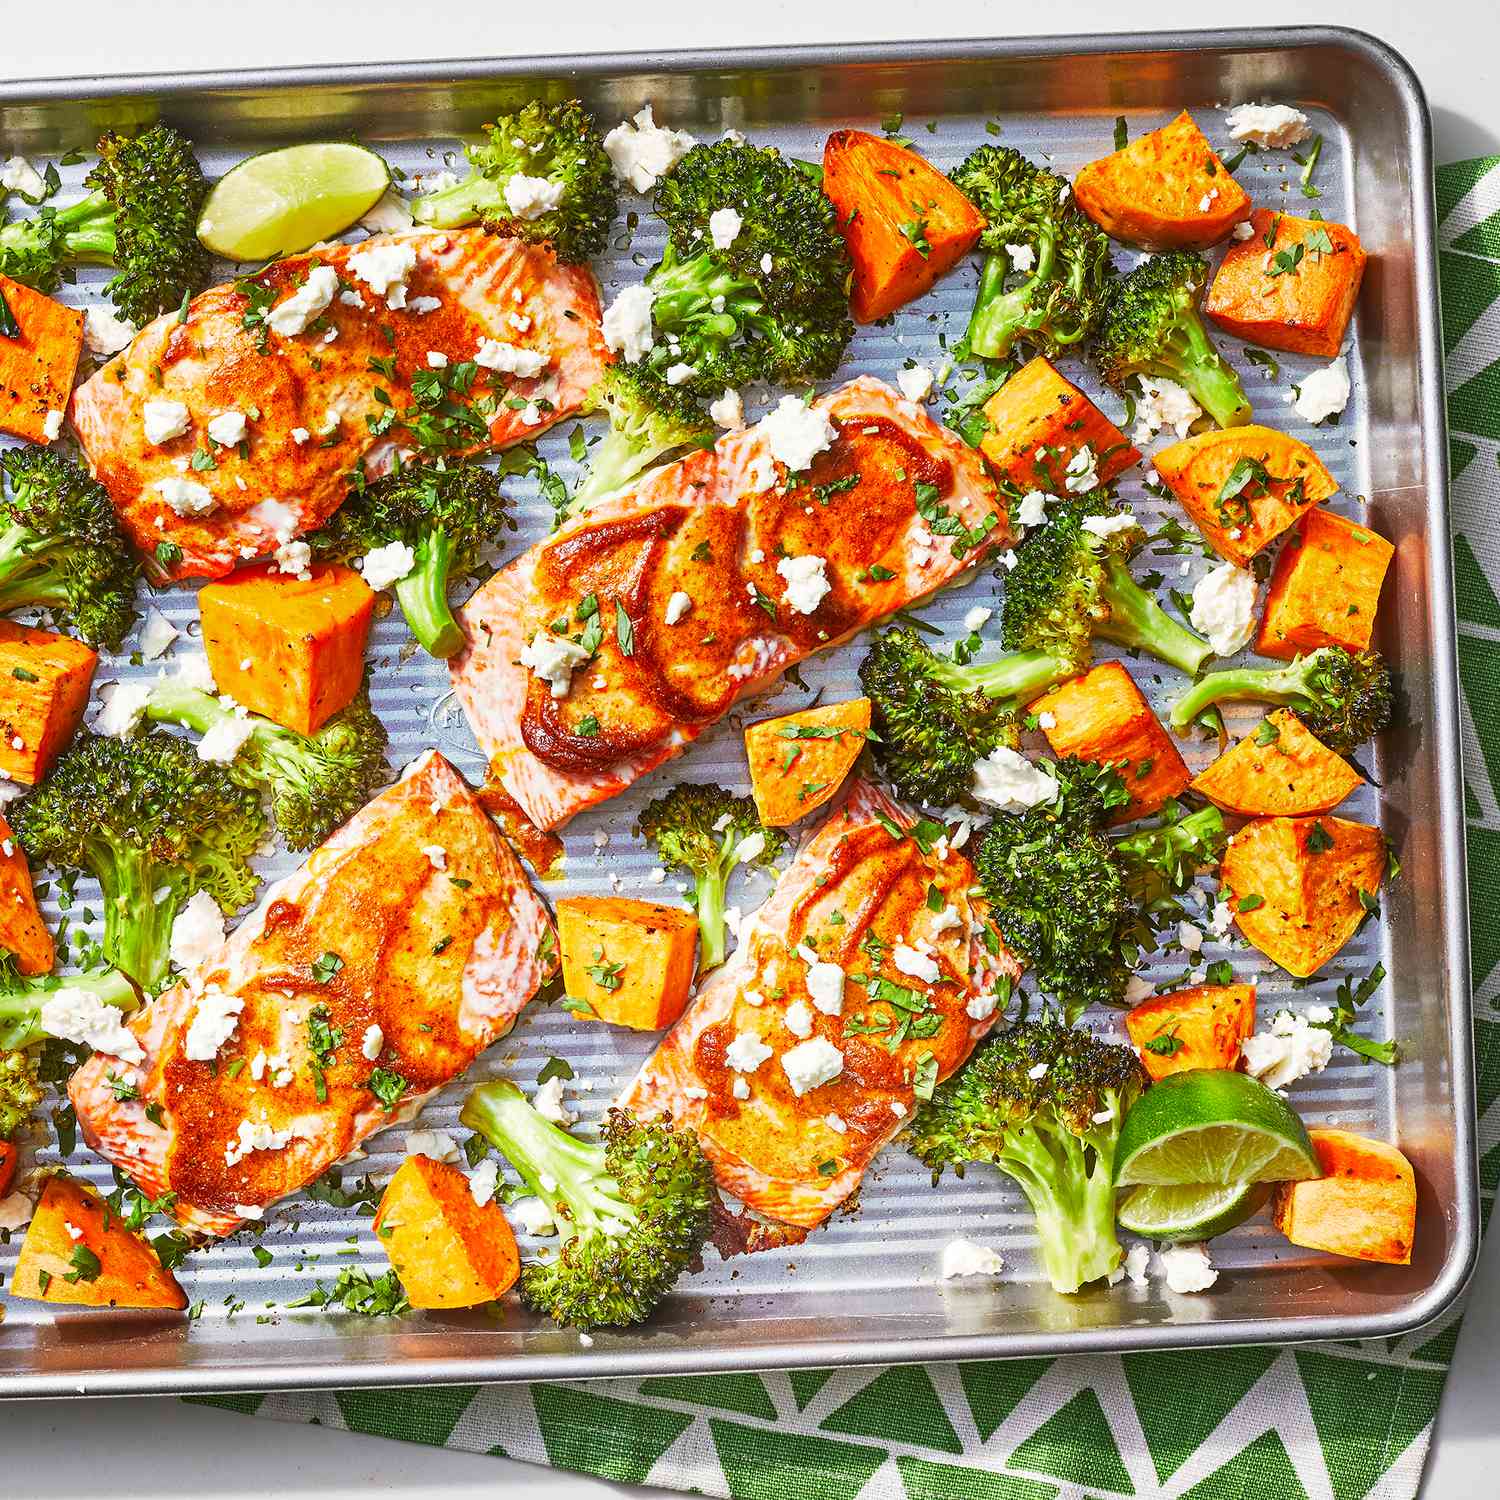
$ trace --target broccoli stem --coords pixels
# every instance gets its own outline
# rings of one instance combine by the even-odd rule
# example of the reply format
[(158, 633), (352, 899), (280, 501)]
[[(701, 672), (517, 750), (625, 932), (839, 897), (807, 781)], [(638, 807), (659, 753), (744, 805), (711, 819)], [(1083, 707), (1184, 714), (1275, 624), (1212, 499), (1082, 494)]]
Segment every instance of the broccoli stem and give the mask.
[(1036, 262), (1026, 282), (1007, 293), (1004, 284), (1011, 267), (1008, 252), (1003, 249), (987, 257), (982, 270), (978, 292), (966, 335), (971, 353), (989, 358), (1003, 358), (1009, 355), (1019, 332), (1026, 327), (1036, 287), (1052, 277), (1055, 258), (1055, 235), (1043, 232), (1036, 247)]
[(413, 218), (418, 222), (437, 228), (456, 228), (482, 219), (486, 212), (504, 207), (501, 184), (476, 171), (463, 180), (439, 191), (417, 198), (412, 205)]
[(31, 605), (48, 606), (65, 604), (69, 601), (65, 585), (52, 567), (47, 555), (46, 543), (27, 527), (13, 524), (0, 537), (0, 613)]
[(1250, 699), (1291, 707), (1306, 712), (1315, 705), (1307, 689), (1307, 658), (1300, 658), (1285, 667), (1266, 669), (1244, 667), (1208, 674), (1194, 685), (1173, 704), (1169, 722), (1175, 731), (1182, 733), (1204, 712), (1218, 702), (1234, 699)]
[(1178, 322), (1175, 332), (1160, 356), (1148, 366), (1151, 373), (1174, 380), (1185, 387), (1197, 402), (1222, 429), (1246, 425), (1251, 420), (1252, 409), (1237, 375), (1213, 346), (1196, 314), (1189, 314)]
[(1108, 606), (1108, 615), (1095, 626), (1097, 634), (1127, 648), (1142, 650), (1192, 676), (1197, 676), (1205, 661), (1215, 653), (1210, 643), (1168, 616), (1155, 599), (1136, 582), (1122, 558), (1111, 556), (1106, 563), (1102, 595)]
[(0, 1050), (11, 1051), (24, 1049), (50, 1035), (41, 1024), (40, 1007), (53, 996), (74, 993), (95, 997), (103, 1003), (127, 1012), (136, 1008), (139, 998), (135, 988), (124, 974), (107, 968), (82, 974), (63, 976), (52, 975), (16, 980), (9, 976), (0, 977), (0, 985), (14, 986), (0, 989)]
[(60, 264), (68, 259), (107, 264), (113, 260), (116, 250), (115, 211), (104, 191), (95, 191), (74, 205), (58, 210), (47, 218), (39, 215), (0, 226), (0, 270), (28, 284), (39, 283), (54, 285)]
[(448, 599), (448, 579), (453, 553), (452, 540), (440, 526), (425, 534), (416, 550), (416, 561), (413, 570), (396, 584), (397, 597), (412, 634), (431, 656), (445, 660), (457, 654), (466, 645), (466, 638), (454, 615)]
[(582, 514), (598, 500), (624, 487), (657, 459), (680, 445), (651, 440), (643, 423), (640, 430), (628, 430), (612, 427), (592, 452), (588, 474), (572, 495), (564, 514), (569, 518)]
[(155, 993), (167, 977), (171, 932), (181, 901), (180, 881), (168, 878), (165, 889), (158, 885), (158, 876), (166, 874), (148, 852), (125, 843), (100, 846), (93, 867), (100, 883), (104, 915), (103, 949), (107, 959), (145, 990)]
[(699, 974), (721, 965), (725, 961), (727, 945), (727, 925), (724, 913), (729, 869), (722, 868), (700, 874), (695, 879), (695, 905), (699, 928)]
[(1055, 683), (1074, 674), (1074, 665), (1048, 651), (1032, 650), (1011, 653), (983, 665), (960, 665), (939, 657), (935, 659), (933, 675), (939, 683), (957, 692), (977, 691), (993, 699), (1013, 699), (1023, 703), (1034, 699)]

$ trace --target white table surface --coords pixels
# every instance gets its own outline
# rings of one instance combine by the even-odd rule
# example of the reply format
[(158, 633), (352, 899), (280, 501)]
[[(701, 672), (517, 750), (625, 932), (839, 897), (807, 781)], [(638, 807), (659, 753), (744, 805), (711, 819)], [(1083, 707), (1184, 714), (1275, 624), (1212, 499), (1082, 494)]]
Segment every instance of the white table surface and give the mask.
[[(560, 11), (451, 0), (434, 12), (419, 12), (406, 0), (264, 0), (231, 7), (208, 0), (68, 0), (63, 6), (8, 5), (1, 75), (39, 77), (182, 69), (487, 55), (549, 55), (598, 50), (899, 39), (914, 34), (914, 9), (888, 0), (762, 0), (745, 7), (663, 0), (627, 7), (601, 0), (575, 0)], [(120, 1500), (213, 1494), (216, 1500), (363, 1500), (372, 1493), (398, 1500), (472, 1500), (501, 1491), (516, 1500), (665, 1496), (667, 1492), (610, 1484), (513, 1462), (286, 1424), (272, 1425), (167, 1399), (44, 1403), (0, 1408), (5, 1474), (0, 1490), (30, 1500), (68, 1500), (105, 1491)], [(1062, 0), (1046, 13), (1055, 33), (1203, 26), (1215, 15), (1252, 24), (1343, 24), (1373, 32), (1403, 52), (1421, 76), (1432, 105), (1438, 162), (1500, 151), (1500, 9), (1494, 0), (1258, 0), (1251, 14), (1207, 11), (1200, 0)], [(1500, 1242), (1485, 1245), (1423, 1489), (1424, 1500), (1475, 1500), (1498, 1492), (1500, 1424), (1493, 1393), (1500, 1382)], [(930, 33), (935, 36), (1026, 34), (1035, 9), (975, 0), (946, 0)]]

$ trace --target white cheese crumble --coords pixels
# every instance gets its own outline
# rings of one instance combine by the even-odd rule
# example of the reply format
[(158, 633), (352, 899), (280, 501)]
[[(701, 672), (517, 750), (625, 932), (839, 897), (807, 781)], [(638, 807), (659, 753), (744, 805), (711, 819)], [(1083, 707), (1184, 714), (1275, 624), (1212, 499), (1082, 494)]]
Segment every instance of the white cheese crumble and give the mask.
[(1037, 727), (1045, 732), (1056, 728), (1057, 720), (1055, 713), (1045, 710), (1037, 714)]
[(384, 1046), (384, 1037), (383, 1028), (377, 1023), (370, 1023), (364, 1032), (361, 1044), (361, 1054), (368, 1061), (373, 1062), (378, 1059)]
[(809, 615), (815, 612), (832, 587), (826, 576), (826, 559), (820, 556), (809, 554), (796, 557), (782, 557), (777, 564), (777, 571), (786, 583), (784, 598), (791, 608), (800, 614)]
[(627, 363), (638, 363), (654, 346), (651, 311), (654, 298), (653, 291), (642, 283), (623, 288), (603, 315), (602, 332), (606, 346), (613, 352), (621, 354)]
[(1258, 1032), (1244, 1041), (1242, 1051), (1246, 1072), (1269, 1088), (1283, 1091), (1299, 1078), (1325, 1069), (1332, 1055), (1333, 1040), (1331, 1031), (1310, 1023), (1332, 1018), (1326, 1007), (1312, 1007), (1303, 1015), (1282, 1009), (1274, 1015), (1269, 1031)]
[(115, 315), (105, 306), (96, 304), (85, 311), (84, 320), (84, 335), (85, 345), (91, 353), (99, 357), (108, 358), (128, 346), (137, 331), (134, 324)]
[(1300, 381), (1293, 409), (1305, 420), (1314, 424), (1343, 413), (1352, 394), (1346, 358), (1341, 356), (1326, 366), (1309, 374)]
[(809, 468), (818, 454), (826, 450), (836, 438), (837, 431), (824, 413), (814, 409), (796, 396), (783, 396), (774, 410), (759, 422), (758, 431), (765, 441), (771, 457), (784, 465), (790, 472), (800, 472)]
[(1105, 538), (1137, 527), (1140, 523), (1132, 512), (1124, 511), (1109, 515), (1085, 517), (1081, 524), (1083, 529), (1100, 538)]
[[(413, 215), (407, 202), (394, 187), (388, 187), (385, 193), (359, 221), (359, 226), (372, 233), (383, 233), (403, 230), (412, 227)], [(434, 192), (439, 190), (432, 182), (423, 182), (424, 190)]]
[(511, 214), (524, 221), (532, 221), (560, 207), (566, 194), (566, 185), (561, 182), (554, 182), (547, 178), (515, 173), (504, 184), (503, 195)]
[(1201, 951), (1203, 943), (1203, 934), (1201, 930), (1189, 921), (1183, 920), (1178, 923), (1178, 943), (1185, 951), (1195, 954)]
[(726, 388), (722, 396), (709, 405), (709, 417), (720, 427), (730, 430), (736, 430), (744, 426), (744, 407), (741, 393), (733, 388)]
[(39, 1021), (44, 1033), (58, 1039), (87, 1044), (92, 1050), (135, 1063), (144, 1061), (145, 1054), (134, 1036), (122, 1023), (121, 1012), (89, 990), (69, 989), (49, 995), (40, 1006)]
[(994, 1012), (997, 1006), (998, 996), (993, 992), (974, 994), (965, 1005), (966, 1014), (973, 1020), (980, 1021), (988, 1019)]
[(405, 542), (394, 541), (369, 551), (360, 561), (359, 569), (368, 587), (378, 592), (390, 587), (408, 576), (415, 566), (415, 551)]
[(1139, 380), (1140, 394), (1136, 409), (1137, 421), (1131, 440), (1138, 446), (1143, 445), (1165, 429), (1171, 428), (1179, 439), (1187, 437), (1193, 422), (1202, 415), (1202, 410), (1184, 386), (1164, 378), (1141, 376)]
[(224, 1150), (226, 1166), (234, 1166), (246, 1156), (254, 1152), (285, 1149), (295, 1134), (293, 1127), (289, 1126), (284, 1129), (275, 1129), (266, 1117), (254, 1121), (243, 1119), (237, 1127), (235, 1140)]
[(154, 606), (149, 608), (147, 616), (140, 633), (140, 650), (145, 661), (156, 661), (162, 656), (179, 634), (175, 626)]
[(945, 1280), (973, 1276), (997, 1276), (1004, 1270), (1003, 1257), (992, 1248), (983, 1246), (961, 1237), (949, 1242), (942, 1251), (940, 1263), (940, 1277)]
[(826, 1015), (839, 1016), (843, 1010), (845, 974), (839, 965), (820, 958), (812, 948), (803, 943), (796, 951), (808, 966), (806, 980), (809, 997), (817, 1010)]
[(1255, 231), (1253, 223), (1248, 220), (1243, 220), (1233, 226), (1231, 233), (1233, 239), (1242, 242), (1248, 240), (1254, 236)]
[(477, 1206), (484, 1207), (493, 1200), (499, 1181), (499, 1163), (493, 1158), (486, 1158), (466, 1174), (473, 1200)]
[(783, 1017), (784, 1024), (789, 1032), (796, 1037), (803, 1039), (810, 1037), (813, 1030), (813, 1020), (811, 1008), (803, 1000), (797, 1000), (787, 1007)]
[(930, 985), (938, 982), (941, 977), (941, 969), (932, 955), (904, 943), (898, 943), (892, 951), (892, 962), (899, 972)]
[(802, 1042), (782, 1055), (781, 1064), (793, 1093), (800, 1098), (816, 1088), (837, 1078), (843, 1072), (844, 1058), (842, 1052), (824, 1037), (818, 1036)]
[(332, 267), (320, 264), (310, 270), (305, 281), (289, 298), (272, 308), (266, 316), (266, 324), (273, 332), (286, 337), (293, 337), (303, 332), (328, 306), (338, 288), (338, 275)]
[(1234, 142), (1250, 142), (1270, 149), (1283, 149), (1303, 141), (1311, 131), (1308, 117), (1301, 111), (1286, 105), (1242, 104), (1228, 111), (1224, 119)]
[(143, 430), (146, 441), (154, 445), (161, 445), (186, 433), (189, 426), (189, 412), (187, 406), (180, 401), (164, 398), (152, 398), (144, 402), (143, 409)]
[(224, 917), (213, 897), (205, 890), (197, 890), (179, 911), (173, 923), (169, 949), (171, 964), (183, 971), (195, 970), (212, 958), (223, 944), (225, 936)]
[(200, 761), (228, 766), (234, 761), (247, 741), (253, 736), (255, 729), (253, 722), (246, 716), (230, 714), (216, 721), (197, 743), (197, 753)]
[(897, 383), (906, 399), (920, 405), (926, 401), (930, 395), (934, 384), (934, 373), (928, 366), (920, 364), (900, 369), (897, 375)]
[(492, 338), (482, 338), (475, 356), (475, 362), (483, 368), (524, 378), (533, 378), (548, 365), (548, 355), (544, 352), (524, 348)]
[(412, 243), (403, 241), (375, 243), (371, 240), (349, 255), (347, 263), (350, 271), (369, 286), (376, 296), (385, 298), (387, 308), (395, 310), (405, 306), (407, 299), (407, 282), (416, 264), (416, 249)]
[(93, 723), (94, 732), (107, 737), (124, 738), (131, 734), (142, 719), (146, 705), (151, 695), (152, 685), (149, 681), (135, 680), (104, 685), (100, 694), (102, 706)]
[(1218, 1275), (1203, 1244), (1166, 1245), (1158, 1253), (1158, 1260), (1169, 1290), (1176, 1293), (1187, 1294), (1207, 1291), (1216, 1283)]
[(1023, 755), (1005, 746), (997, 746), (990, 754), (977, 762), (973, 771), (972, 794), (981, 802), (1005, 812), (1019, 812), (1053, 799), (1057, 793), (1057, 781), (1048, 771), (1035, 765)]
[(156, 489), (168, 506), (179, 516), (187, 517), (205, 514), (215, 509), (217, 502), (211, 491), (201, 483), (176, 476), (170, 476), (154, 482), (152, 487)]
[(732, 207), (725, 207), (714, 211), (709, 218), (709, 232), (712, 243), (716, 249), (723, 250), (730, 247), (740, 232), (743, 222), (741, 214)]
[(422, 852), (432, 869), (441, 872), (447, 868), (447, 851), (443, 846), (435, 844), (422, 846)]
[(668, 386), (677, 386), (685, 383), (697, 373), (695, 365), (684, 362), (678, 362), (670, 365), (665, 372), (665, 381)]
[(1018, 525), (1028, 528), (1045, 523), (1047, 503), (1051, 497), (1041, 490), (1031, 490), (1024, 495), (1018, 505), (1013, 519)]
[(456, 1163), (460, 1156), (459, 1148), (449, 1132), (438, 1129), (419, 1128), (407, 1132), (405, 1138), (405, 1155), (410, 1156), (423, 1155), (441, 1163)]
[(974, 606), (967, 611), (963, 620), (964, 629), (971, 633), (979, 631), (989, 620), (993, 615), (993, 609), (982, 606)]
[(1100, 483), (1097, 467), (1097, 458), (1091, 445), (1085, 444), (1070, 458), (1065, 470), (1065, 487), (1069, 494), (1083, 494), (1097, 488)]
[(655, 187), (658, 178), (670, 170), (697, 143), (690, 134), (657, 125), (654, 120), (653, 107), (649, 104), (636, 113), (632, 121), (621, 123), (606, 134), (603, 144), (617, 177), (641, 194)]
[(1010, 263), (1010, 270), (1014, 273), (1030, 272), (1035, 267), (1036, 259), (1034, 247), (1028, 244), (1008, 244), (1004, 246)]
[(245, 439), (247, 431), (247, 415), (239, 410), (227, 410), (215, 414), (206, 425), (207, 436), (220, 447), (234, 447)]
[(1218, 656), (1231, 656), (1244, 648), (1253, 634), (1257, 584), (1253, 574), (1228, 562), (1223, 562), (1198, 581), (1194, 589), (1190, 617), (1191, 626), (1208, 640)]
[(567, 1108), (562, 1100), (564, 1080), (560, 1074), (555, 1074), (536, 1089), (532, 1102), (535, 1109), (545, 1118), (564, 1128), (574, 1122), (575, 1116)]
[(550, 684), (552, 697), (558, 699), (566, 697), (569, 691), (573, 672), (589, 659), (590, 653), (578, 643), (556, 636), (544, 629), (537, 632), (519, 655), (520, 664), (534, 672), (537, 677)]
[(42, 200), (46, 194), (46, 182), (28, 159), (20, 155), (13, 155), (0, 166), (0, 190), (15, 193), (34, 200)]
[(555, 1233), (556, 1225), (550, 1209), (539, 1197), (527, 1195), (517, 1199), (509, 1205), (510, 1212), (525, 1234), (537, 1236)]
[(693, 600), (685, 591), (677, 590), (672, 593), (667, 602), (664, 613), (664, 620), (667, 625), (675, 625), (687, 615), (692, 608)]
[(764, 1043), (758, 1034), (752, 1031), (738, 1030), (725, 1051), (725, 1063), (731, 1069), (740, 1073), (754, 1073), (772, 1054), (772, 1049)]
[(48, 442), (56, 441), (61, 435), (65, 416), (61, 410), (49, 409), (45, 416), (43, 426), (43, 435)]
[(243, 997), (229, 994), (217, 988), (209, 988), (199, 997), (184, 1042), (184, 1055), (190, 1060), (209, 1062), (216, 1058), (220, 1049), (234, 1032), (244, 1005)]

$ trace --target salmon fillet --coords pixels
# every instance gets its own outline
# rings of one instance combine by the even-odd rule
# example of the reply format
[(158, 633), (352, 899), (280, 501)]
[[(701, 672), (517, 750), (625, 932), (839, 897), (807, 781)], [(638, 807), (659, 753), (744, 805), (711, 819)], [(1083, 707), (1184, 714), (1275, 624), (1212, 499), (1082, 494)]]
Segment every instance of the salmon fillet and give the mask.
[[(989, 923), (970, 860), (951, 847), (940, 825), (916, 821), (866, 780), (855, 780), (844, 807), (829, 817), (800, 851), (763, 907), (742, 923), (738, 947), (726, 965), (714, 972), (618, 1101), (646, 1116), (666, 1112), (696, 1129), (720, 1186), (755, 1211), (784, 1224), (814, 1227), (854, 1191), (875, 1155), (902, 1129), (918, 1097), (961, 1065), (1005, 1009), (1004, 997), (1022, 970)], [(840, 1071), (797, 1094), (789, 1053), (819, 1044)]]
[[(145, 1056), (139, 1065), (97, 1053), (70, 1078), (69, 1093), (87, 1142), (132, 1177), (152, 1197), (176, 1192), (174, 1213), (187, 1228), (221, 1236), (306, 1184), (395, 1117), (369, 1083), (377, 1067), (406, 1085), (390, 1103), (405, 1112), (467, 1069), (479, 1052), (503, 1035), (556, 965), (556, 938), (548, 913), (466, 783), (439, 754), (428, 751), (315, 852), (301, 869), (277, 884), (215, 954), (128, 1022)], [(201, 1007), (216, 1005), (216, 992), (242, 1002), (235, 1030), (210, 1061), (189, 1057), (189, 1030)], [(114, 1082), (133, 1085), (137, 1096), (120, 1100)]]
[[(727, 435), (712, 448), (661, 468), (597, 506), (496, 573), (460, 612), (469, 644), (450, 667), (456, 694), (494, 774), (536, 826), (553, 830), (676, 755), (742, 697), (763, 690), (787, 668), (940, 588), (1012, 537), (1002, 500), (977, 454), (885, 383), (862, 376), (812, 403), (837, 432), (806, 472), (793, 476), (773, 459), (766, 424)], [(520, 660), (530, 641), (549, 635), (593, 647), (561, 695)], [(799, 559), (821, 566), (828, 590), (814, 600), (795, 578)]]
[[(129, 537), (169, 577), (222, 576), (243, 561), (273, 555), (287, 540), (321, 526), (343, 500), (351, 470), (382, 473), (396, 451), (469, 453), (527, 441), (578, 409), (610, 360), (602, 339), (598, 286), (588, 268), (560, 265), (549, 249), (467, 229), (378, 235), (356, 245), (330, 244), (275, 263), (254, 277), (213, 287), (189, 302), (184, 319), (174, 312), (155, 321), (74, 393), (70, 416), (92, 470), (109, 492)], [(314, 287), (319, 266), (335, 272), (338, 290), (301, 333), (276, 332), (277, 313)], [(404, 283), (379, 293), (359, 269), (376, 274), (363, 256), (409, 253), (415, 262)], [(186, 430), (156, 443), (148, 438), (148, 402), (177, 402), (186, 408)], [(516, 364), (516, 352), (546, 359), (537, 374), (508, 374), (473, 363), (488, 339), (506, 347), (484, 352), (491, 363)], [(212, 417), (235, 411), (247, 417), (243, 441), (222, 445), (209, 434)]]

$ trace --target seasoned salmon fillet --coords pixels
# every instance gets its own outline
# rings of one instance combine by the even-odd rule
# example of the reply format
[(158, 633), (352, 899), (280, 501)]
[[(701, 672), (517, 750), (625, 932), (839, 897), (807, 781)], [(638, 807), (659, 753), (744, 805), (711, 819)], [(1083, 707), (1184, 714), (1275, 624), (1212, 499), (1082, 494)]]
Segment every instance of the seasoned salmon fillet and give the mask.
[[(374, 1132), (464, 1071), (484, 1048), (509, 1031), (520, 1011), (556, 967), (556, 942), (551, 920), (516, 860), (458, 773), (436, 752), (428, 752), (310, 856), (303, 868), (278, 883), (217, 951), (128, 1023), (145, 1057), (139, 1064), (97, 1053), (73, 1074), (68, 1090), (86, 1140), (154, 1197), (175, 1192), (175, 1215), (188, 1228), (223, 1236), (282, 1197), (303, 1187)], [(227, 1006), (239, 1005), (233, 1031), (214, 1054), (198, 1033)]]
[(781, 1223), (814, 1227), (854, 1191), (874, 1156), (902, 1129), (917, 1100), (962, 1064), (999, 1015), (1020, 968), (987, 919), (970, 860), (951, 847), (941, 825), (916, 821), (868, 782), (856, 779), (845, 802), (804, 845), (764, 906), (742, 924), (739, 945), (727, 964), (714, 972), (618, 1102), (650, 1116), (666, 1111), (696, 1129), (721, 1187), (758, 1212)]
[[(835, 431), (832, 441), (797, 475), (773, 458), (769, 422), (722, 437), (714, 447), (663, 467), (597, 505), (494, 575), (460, 611), (469, 645), (450, 667), (456, 694), (494, 774), (537, 827), (552, 830), (680, 752), (742, 697), (765, 688), (787, 668), (940, 588), (1012, 536), (1002, 502), (977, 453), (886, 384), (861, 376), (811, 404)], [(572, 659), (543, 678), (536, 664), (560, 653)]]
[(378, 235), (358, 244), (329, 244), (273, 264), (255, 276), (213, 287), (151, 325), (75, 392), (70, 415), (91, 468), (109, 492), (131, 540), (171, 578), (224, 575), (242, 561), (275, 554), (288, 540), (320, 526), (345, 498), (351, 470), (380, 474), (398, 451), (465, 454), (529, 440), (579, 408), (607, 364), (597, 285), (588, 268), (560, 265), (549, 249), (471, 229)]

